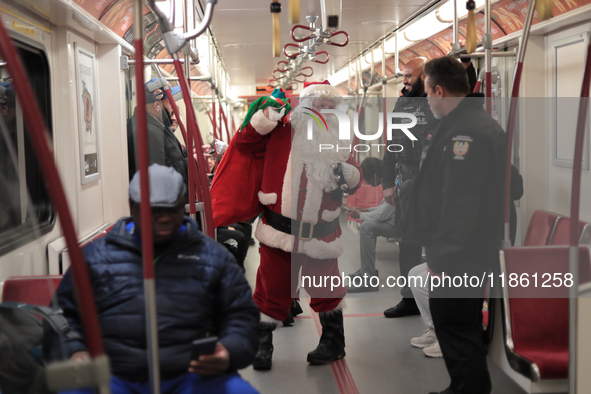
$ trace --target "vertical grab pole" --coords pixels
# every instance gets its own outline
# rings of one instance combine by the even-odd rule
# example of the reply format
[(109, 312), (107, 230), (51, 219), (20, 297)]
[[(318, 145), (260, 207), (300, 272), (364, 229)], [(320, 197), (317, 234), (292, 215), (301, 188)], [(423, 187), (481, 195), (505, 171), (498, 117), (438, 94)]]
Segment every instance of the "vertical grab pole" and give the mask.
[(579, 241), (579, 218), (582, 166), (584, 139), (588, 108), (589, 104), (589, 99), (591, 76), (591, 44), (587, 47), (587, 52), (584, 76), (581, 91), (581, 97), (579, 108), (575, 141), (575, 147), (572, 180), (571, 201), (571, 210), (569, 260), (569, 264), (570, 272), (573, 276), (574, 283), (569, 290), (569, 394), (574, 394), (576, 391), (576, 359), (577, 353), (576, 344), (578, 312), (578, 276), (579, 251), (578, 247)]
[(485, 78), (486, 92), (486, 110), (489, 115), (493, 114), (492, 113), (492, 74), (491, 76), (492, 68), (492, 49), (491, 16), (491, 0), (485, 0), (485, 26), (486, 30), (483, 42), (485, 50), (485, 60), (486, 74)]
[(148, 168), (149, 164), (145, 90), (144, 83), (143, 44), (142, 11), (143, 1), (138, 0), (134, 1), (134, 21), (133, 25), (134, 31), (134, 45), (136, 62), (135, 70), (137, 105), (137, 139), (138, 165), (140, 173), (141, 213), (141, 230), (144, 284), (144, 290), (146, 317), (146, 332), (148, 347), (148, 361), (150, 381), (150, 393), (155, 394), (160, 394), (160, 376), (158, 346), (157, 312), (156, 307), (155, 284), (152, 227)]
[(461, 49), (459, 42), (459, 30), (458, 23), (457, 2), (459, 0), (452, 0), (453, 2), (453, 36), (452, 53), (455, 53)]
[(513, 139), (517, 108), (519, 93), (520, 82), (523, 68), (523, 63), (527, 47), (527, 44), (535, 7), (536, 0), (531, 0), (528, 9), (524, 25), (521, 42), (518, 53), (517, 59), (517, 63), (512, 90), (512, 94), (509, 111), (507, 129), (506, 154), (505, 182), (504, 199), (504, 235), (503, 248), (511, 248), (510, 237), (510, 227), (509, 223), (510, 217), (510, 187), (511, 161), (513, 143)]
[[(195, 220), (196, 218), (195, 193), (195, 189), (198, 188), (198, 180), (195, 166), (188, 164), (188, 174), (189, 210), (190, 217)], [(192, 5), (189, 0), (184, 0), (184, 30), (185, 34), (194, 27), (190, 24), (189, 17), (189, 10), (193, 9)], [(193, 135), (189, 132), (187, 135), (187, 144), (188, 162), (192, 161), (194, 146), (197, 154), (201, 154), (201, 147), (195, 147)], [(190, 86), (191, 82), (190, 81), (190, 56), (186, 55), (184, 57), (184, 76)], [(190, 95), (188, 95), (185, 101), (187, 107), (192, 105), (192, 99)], [(181, 80), (183, 73), (179, 74), (177, 70), (177, 74)]]
[[(386, 97), (387, 78), (386, 73), (386, 59), (385, 44), (385, 40), (382, 40), (382, 99), (383, 121), (383, 128), (387, 127), (387, 110), (386, 106), (387, 102)], [(387, 133), (383, 133), (383, 140), (385, 145), (387, 145)]]
[[(202, 224), (203, 228), (202, 230), (209, 236), (215, 239), (215, 234), (213, 224), (213, 218), (211, 200), (211, 196), (209, 192), (209, 184), (206, 173), (208, 168), (203, 155), (199, 152), (197, 155), (199, 182), (199, 187), (201, 191), (202, 200), (205, 206), (205, 214), (206, 220)], [(193, 106), (192, 103), (186, 106), (187, 110), (187, 121), (189, 129), (188, 134), (193, 133), (192, 137), (194, 138), (197, 146), (203, 146), (203, 141), (198, 126)], [(190, 93), (187, 81), (185, 78), (179, 78), (180, 84), (184, 97), (190, 97)], [(183, 72), (181, 63), (178, 59), (178, 54), (172, 54), (174, 61), (174, 65), (178, 75), (182, 75)]]
[(216, 97), (213, 85), (212, 83), (212, 123), (214, 138), (216, 139), (220, 139), (221, 141), (221, 136), (219, 135), (217, 131), (216, 112), (216, 106), (215, 99)]

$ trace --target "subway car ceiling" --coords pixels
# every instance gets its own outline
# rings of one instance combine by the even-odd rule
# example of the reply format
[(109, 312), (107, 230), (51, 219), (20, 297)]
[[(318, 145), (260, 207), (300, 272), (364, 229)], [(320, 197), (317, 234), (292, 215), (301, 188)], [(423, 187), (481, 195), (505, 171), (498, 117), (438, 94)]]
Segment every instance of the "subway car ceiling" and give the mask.
[[(359, 59), (365, 86), (371, 78), (372, 49), (373, 51), (374, 83), (382, 76), (382, 41), (385, 41), (386, 77), (390, 77), (404, 68), (404, 64), (419, 56), (429, 59), (449, 54), (453, 40), (453, 1), (401, 1), (379, 0), (369, 3), (356, 0), (343, 0), (340, 29), (350, 36), (349, 44), (343, 47), (322, 45), (317, 50), (329, 52), (330, 61), (324, 64), (309, 61), (305, 65), (313, 68), (313, 75), (308, 80), (320, 80), (329, 78), (345, 95), (358, 87), (355, 69)], [(289, 60), (283, 53), (278, 57), (272, 57), (272, 17), (268, 0), (222, 0), (217, 3), (209, 31), (223, 68), (234, 90), (232, 96), (250, 96), (255, 94), (257, 86), (273, 84), (272, 76), (278, 61)], [(95, 18), (131, 45), (133, 39), (132, 0), (73, 0), (75, 4), (90, 18)], [(491, 5), (492, 17), (491, 32), (496, 43), (516, 39), (523, 27), (528, 4), (527, 0), (498, 0)], [(145, 53), (146, 58), (165, 59), (170, 57), (164, 46), (161, 30), (155, 16), (144, 5)], [(533, 31), (549, 23), (556, 23), (562, 15), (587, 8), (591, 0), (556, 0), (554, 4), (552, 20), (540, 23), (536, 15), (533, 20)], [(183, 0), (157, 1), (157, 6), (171, 19), (177, 29), (182, 30), (184, 22)], [(288, 19), (288, 1), (283, 1), (283, 9), (279, 15), (281, 44), (294, 43), (290, 35), (292, 25)], [(208, 74), (208, 39), (203, 36), (197, 42), (201, 64), (191, 72), (193, 76)], [(320, 2), (316, 0), (302, 0), (299, 24), (309, 26), (306, 16), (321, 16)], [(465, 39), (467, 20), (464, 0), (457, 0), (459, 41), (463, 45)], [(477, 0), (476, 20), (478, 41), (482, 39), (485, 27), (483, 0)], [(191, 88), (200, 96), (211, 94), (210, 83), (194, 81)], [(205, 0), (195, 0), (196, 16), (199, 21), (205, 7)], [(162, 69), (174, 76), (175, 72), (172, 65), (164, 65)], [(299, 29), (294, 36), (300, 38), (307, 34), (307, 30)], [(399, 62), (395, 64), (397, 47)], [(348, 65), (354, 63), (350, 72)]]

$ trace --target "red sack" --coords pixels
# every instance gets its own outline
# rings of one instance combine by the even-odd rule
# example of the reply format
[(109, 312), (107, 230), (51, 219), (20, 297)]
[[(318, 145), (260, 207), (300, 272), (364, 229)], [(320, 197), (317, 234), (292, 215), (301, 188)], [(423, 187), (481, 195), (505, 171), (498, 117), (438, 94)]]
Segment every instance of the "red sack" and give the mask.
[(264, 153), (254, 154), (244, 154), (235, 147), (235, 137), (230, 143), (215, 173), (211, 189), (213, 217), (215, 227), (225, 226), (255, 218), (263, 211), (263, 205), (259, 202), (258, 193), (261, 189), (264, 160)]

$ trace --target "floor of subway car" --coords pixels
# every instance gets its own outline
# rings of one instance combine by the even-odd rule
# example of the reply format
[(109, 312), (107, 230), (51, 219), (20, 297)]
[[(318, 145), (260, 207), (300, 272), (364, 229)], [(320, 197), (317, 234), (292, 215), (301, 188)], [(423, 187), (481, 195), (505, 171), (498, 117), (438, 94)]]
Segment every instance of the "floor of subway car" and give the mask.
[[(320, 335), (306, 297), (301, 299), (303, 312), (291, 327), (282, 327), (274, 331), (274, 343), (273, 368), (269, 371), (255, 371), (250, 367), (240, 371), (241, 375), (262, 393), (353, 393), (355, 386), (358, 393), (385, 393), (426, 394), (432, 391), (441, 391), (449, 385), (449, 378), (443, 359), (431, 359), (424, 356), (421, 350), (410, 346), (410, 338), (423, 334), (425, 327), (420, 316), (389, 319), (383, 316), (384, 310), (397, 304), (400, 299), (400, 289), (385, 287), (376, 292), (351, 294), (346, 297), (346, 307), (344, 311), (344, 323), (347, 355), (344, 360), (325, 366), (310, 366), (306, 361), (307, 353), (317, 346)], [(399, 275), (397, 244), (388, 242), (385, 238), (378, 238), (376, 253), (376, 263), (382, 282), (388, 275)], [(341, 221), (345, 246), (345, 251), (339, 259), (340, 270), (350, 274), (359, 268), (359, 236), (347, 226), (342, 215)], [(489, 359), (489, 369), (493, 383), (493, 394), (521, 394), (526, 393)], [(258, 241), (256, 246), (250, 247), (245, 264), (247, 278), (253, 289), (259, 262)]]

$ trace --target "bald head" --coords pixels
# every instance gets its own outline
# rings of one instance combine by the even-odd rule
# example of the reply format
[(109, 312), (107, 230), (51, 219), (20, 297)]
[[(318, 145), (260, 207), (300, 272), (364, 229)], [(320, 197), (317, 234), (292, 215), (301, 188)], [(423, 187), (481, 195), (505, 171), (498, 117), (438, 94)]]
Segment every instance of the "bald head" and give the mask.
[(422, 74), (424, 65), (427, 61), (427, 59), (422, 57), (418, 57), (408, 62), (405, 66), (403, 72), (403, 83), (407, 91), (411, 91), (414, 84), (415, 84)]

